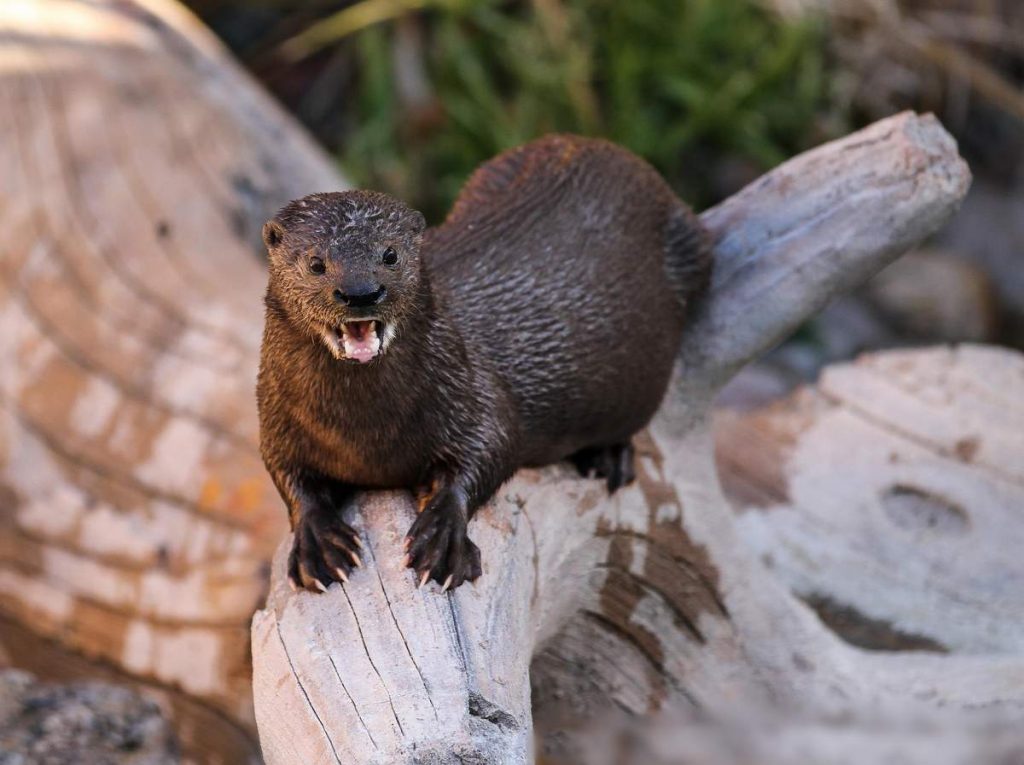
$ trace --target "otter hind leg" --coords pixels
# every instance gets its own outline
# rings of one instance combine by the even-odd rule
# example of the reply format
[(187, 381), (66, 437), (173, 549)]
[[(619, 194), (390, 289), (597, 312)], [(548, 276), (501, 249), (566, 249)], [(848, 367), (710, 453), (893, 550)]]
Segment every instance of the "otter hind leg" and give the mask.
[(609, 491), (613, 493), (618, 489), (635, 481), (634, 459), (635, 455), (631, 441), (607, 446), (585, 448), (571, 455), (570, 459), (583, 477), (594, 477), (606, 479)]

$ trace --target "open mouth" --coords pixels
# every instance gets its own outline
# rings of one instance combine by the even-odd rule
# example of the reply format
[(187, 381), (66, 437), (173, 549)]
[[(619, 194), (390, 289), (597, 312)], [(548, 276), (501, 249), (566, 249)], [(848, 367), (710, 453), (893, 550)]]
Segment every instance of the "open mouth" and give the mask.
[(365, 319), (361, 320), (348, 320), (333, 330), (333, 341), (332, 346), (336, 356), (365, 364), (378, 356), (381, 350), (383, 334), (383, 322), (376, 319)]

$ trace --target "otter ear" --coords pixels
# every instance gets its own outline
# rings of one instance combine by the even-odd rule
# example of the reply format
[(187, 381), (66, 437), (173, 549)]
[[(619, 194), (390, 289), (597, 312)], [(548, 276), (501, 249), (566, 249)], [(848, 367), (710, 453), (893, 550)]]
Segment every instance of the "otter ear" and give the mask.
[(264, 224), (262, 231), (262, 235), (264, 242), (268, 249), (272, 249), (280, 245), (283, 239), (284, 231), (280, 224), (275, 220), (270, 220)]
[(408, 224), (409, 228), (413, 234), (418, 235), (424, 231), (426, 227), (426, 223), (425, 218), (422, 213), (416, 210), (413, 210), (408, 217)]

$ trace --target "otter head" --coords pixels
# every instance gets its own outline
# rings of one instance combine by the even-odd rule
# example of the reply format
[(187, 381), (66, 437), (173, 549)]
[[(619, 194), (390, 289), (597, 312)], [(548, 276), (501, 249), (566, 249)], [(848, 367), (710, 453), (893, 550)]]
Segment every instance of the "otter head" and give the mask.
[(323, 341), (330, 353), (339, 360), (367, 364), (387, 352), (405, 321), (411, 319), (418, 307), (421, 283), (420, 240), (426, 224), (422, 214), (386, 194), (364, 190), (311, 195), (287, 204), (262, 230), (270, 258), (270, 289), (297, 329)]

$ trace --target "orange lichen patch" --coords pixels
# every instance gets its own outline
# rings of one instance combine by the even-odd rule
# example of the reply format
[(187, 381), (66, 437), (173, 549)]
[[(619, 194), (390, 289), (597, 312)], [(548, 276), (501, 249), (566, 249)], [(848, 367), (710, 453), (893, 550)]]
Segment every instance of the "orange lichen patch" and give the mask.
[(245, 479), (238, 484), (229, 502), (236, 507), (243, 513), (252, 513), (266, 506), (268, 490), (270, 481), (266, 474), (262, 474)]
[[(280, 498), (259, 457), (233, 448), (233, 444), (219, 440), (211, 443), (197, 466), (194, 487), (190, 484), (187, 476), (181, 476), (181, 491), (194, 496), (194, 500), (201, 511), (246, 528), (251, 528), (267, 515), (272, 515), (275, 519), (282, 515)], [(206, 487), (212, 479), (220, 490), (215, 494)]]
[(203, 506), (209, 506), (216, 505), (220, 500), (223, 494), (223, 489), (219, 480), (214, 477), (209, 477), (204, 481), (199, 494), (198, 503)]

